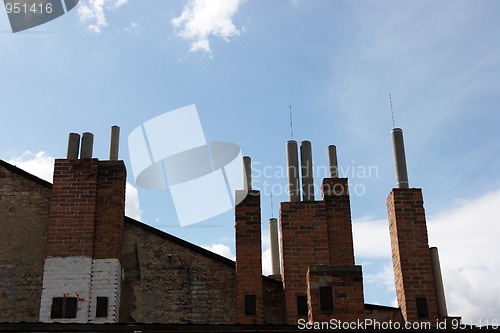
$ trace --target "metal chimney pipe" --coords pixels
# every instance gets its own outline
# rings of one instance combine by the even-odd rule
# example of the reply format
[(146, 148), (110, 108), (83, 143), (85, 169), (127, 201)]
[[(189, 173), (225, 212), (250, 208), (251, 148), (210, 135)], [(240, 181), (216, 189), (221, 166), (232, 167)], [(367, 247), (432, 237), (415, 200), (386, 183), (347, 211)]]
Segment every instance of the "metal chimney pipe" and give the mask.
[(83, 133), (81, 146), (80, 157), (81, 159), (86, 158), (92, 158), (93, 147), (93, 143), (94, 137), (92, 133), (86, 132), (84, 133)]
[(69, 136), (68, 140), (67, 155), (67, 159), (78, 159), (78, 155), (80, 146), (80, 135), (77, 133), (70, 133)]
[(272, 270), (272, 275), (280, 275), (279, 247), (278, 232), (277, 219), (275, 218), (270, 218), (269, 220), (270, 236), (270, 248), (271, 252)]
[(432, 267), (435, 285), (437, 302), (438, 310), (438, 314), (440, 318), (448, 316), (446, 303), (444, 289), (443, 281), (441, 271), (438, 251), (437, 247), (431, 247), (430, 250)]
[(394, 128), (391, 133), (392, 133), (392, 139), (394, 159), (396, 175), (397, 188), (408, 188), (409, 186), (407, 171), (405, 153), (403, 135), (402, 129), (398, 128)]
[(303, 201), (314, 201), (314, 185), (313, 176), (312, 153), (312, 147), (310, 141), (302, 141), (300, 146), (301, 160), (302, 185), (303, 197)]
[(119, 152), (119, 143), (120, 131), (120, 127), (115, 125), (111, 127), (110, 146), (110, 150), (109, 159), (112, 160), (118, 160)]
[(251, 158), (248, 156), (244, 156), (243, 159), (244, 168), (243, 181), (244, 189), (250, 191), (252, 190), (252, 186), (251, 169)]
[(300, 193), (299, 170), (298, 155), (297, 142), (293, 140), (289, 140), (286, 144), (287, 169), (288, 179), (288, 193), (290, 202), (300, 201)]
[(338, 168), (338, 164), (336, 146), (334, 145), (329, 145), (328, 148), (328, 157), (329, 161), (330, 177), (333, 178), (337, 178), (339, 177)]

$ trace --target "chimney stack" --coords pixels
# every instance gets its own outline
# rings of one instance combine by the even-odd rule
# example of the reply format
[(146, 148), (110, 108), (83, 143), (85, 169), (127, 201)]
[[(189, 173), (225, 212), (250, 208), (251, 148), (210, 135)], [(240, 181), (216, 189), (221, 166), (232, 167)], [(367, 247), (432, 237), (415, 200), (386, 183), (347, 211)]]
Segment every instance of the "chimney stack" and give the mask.
[(286, 144), (287, 169), (288, 177), (288, 189), (289, 201), (292, 202), (300, 201), (300, 193), (299, 170), (298, 155), (297, 142), (293, 140), (289, 140)]
[(300, 146), (301, 158), (301, 167), (302, 181), (303, 201), (314, 201), (314, 185), (313, 176), (312, 153), (312, 147), (310, 141), (302, 141)]
[(397, 188), (409, 188), (405, 154), (403, 135), (402, 128), (394, 128), (391, 133), (392, 133), (392, 139), (396, 176)]
[(280, 269), (279, 246), (277, 220), (278, 219), (274, 218), (269, 219), (270, 237), (270, 245), (272, 265), (272, 275), (278, 277), (281, 275)]
[(443, 318), (448, 316), (446, 303), (445, 296), (443, 281), (441, 271), (439, 258), (438, 251), (437, 247), (431, 247), (430, 249), (431, 257), (431, 261), (436, 291), (436, 296), (438, 309), (438, 313), (439, 317)]
[(333, 178), (337, 178), (339, 177), (338, 168), (338, 164), (336, 146), (334, 145), (329, 145), (328, 148), (328, 156), (330, 173), (330, 177)]
[(119, 143), (120, 131), (120, 127), (115, 125), (111, 127), (110, 149), (109, 161), (110, 160), (118, 160), (119, 152)]
[(252, 185), (251, 168), (251, 158), (248, 156), (244, 156), (243, 159), (244, 166), (243, 183), (244, 181), (243, 188), (249, 191), (253, 190), (252, 189)]
[(88, 158), (92, 158), (93, 147), (93, 143), (94, 137), (92, 133), (86, 132), (84, 133), (83, 133), (81, 146), (80, 155), (80, 159)]
[(78, 155), (80, 146), (80, 135), (76, 133), (70, 133), (69, 135), (67, 151), (67, 159), (72, 160), (78, 159)]

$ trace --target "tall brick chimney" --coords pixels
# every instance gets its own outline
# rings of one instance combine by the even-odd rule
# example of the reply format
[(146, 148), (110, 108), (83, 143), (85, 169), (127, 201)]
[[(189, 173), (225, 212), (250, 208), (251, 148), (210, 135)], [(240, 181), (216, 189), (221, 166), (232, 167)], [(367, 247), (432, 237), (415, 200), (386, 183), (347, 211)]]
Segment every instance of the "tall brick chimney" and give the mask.
[(247, 196), (235, 207), (236, 269), (236, 317), (237, 323), (244, 324), (262, 324), (264, 311), (263, 302), (262, 257), (260, 191), (252, 190), (251, 181), (251, 162), (249, 157), (244, 157), (245, 164), (244, 191), (237, 191), (236, 197), (243, 195)]
[(44, 268), (43, 286), (40, 313), (40, 322), (52, 322), (105, 323), (118, 321), (121, 275), (120, 257), (123, 231), (125, 199), (126, 170), (123, 161), (101, 161), (91, 156), (93, 136), (85, 132), (79, 159), (78, 157), (79, 135), (72, 133), (69, 139), (67, 158), (55, 160), (51, 201), (48, 225), (46, 257)]
[[(336, 155), (330, 154), (330, 166), (333, 178), (324, 179), (322, 185), (322, 200), (315, 201), (313, 196), (304, 196), (305, 201), (296, 201), (282, 202), (280, 209), (281, 255), (283, 274), (282, 278), (285, 294), (286, 322), (295, 325), (300, 318), (312, 321), (321, 321), (335, 318), (341, 320), (364, 319), (364, 303), (361, 266), (354, 266), (354, 257), (348, 185), (347, 178), (337, 178), (336, 150), (328, 149)], [(312, 165), (310, 149), (308, 149), (307, 156), (300, 159), (307, 166)], [(287, 161), (289, 167), (294, 165), (293, 161)], [(290, 153), (288, 148), (288, 156), (295, 156)]]
[(387, 202), (389, 225), (395, 281), (398, 304), (406, 321), (435, 321), (439, 317), (434, 274), (432, 265), (431, 252), (429, 248), (425, 213), (421, 188), (409, 188), (406, 166), (402, 129), (394, 129), (392, 133), (397, 185), (388, 196)]

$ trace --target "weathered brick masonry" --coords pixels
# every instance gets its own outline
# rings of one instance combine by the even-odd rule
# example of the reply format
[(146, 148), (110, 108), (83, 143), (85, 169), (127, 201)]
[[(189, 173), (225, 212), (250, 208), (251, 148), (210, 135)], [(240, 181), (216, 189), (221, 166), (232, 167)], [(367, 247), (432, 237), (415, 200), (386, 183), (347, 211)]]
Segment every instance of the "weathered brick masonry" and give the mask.
[[(235, 208), (236, 266), (236, 319), (238, 323), (247, 324), (256, 324), (263, 323), (264, 317), (264, 305), (263, 290), (262, 267), (261, 222), (260, 191), (250, 190), (248, 194)], [(237, 196), (242, 194), (237, 192)]]
[[(327, 318), (350, 319), (364, 318), (364, 305), (361, 266), (354, 266), (354, 257), (348, 185), (347, 179), (341, 178), (328, 178), (323, 180), (322, 187), (323, 201), (281, 202), (280, 218), (282, 270), (282, 276), (285, 295), (286, 322), (290, 324), (296, 323), (298, 319), (318, 320)], [(319, 287), (326, 287), (330, 289), (323, 289), (327, 298), (331, 294), (332, 305), (330, 310), (322, 311), (319, 306)], [(307, 313), (299, 313), (300, 303), (307, 299)], [(321, 273), (317, 273), (317, 267), (322, 267)]]
[(435, 284), (432, 270), (425, 215), (422, 193), (421, 189), (394, 188), (387, 199), (392, 256), (395, 276), (397, 298), (405, 321), (434, 320), (438, 318)]
[(18, 168), (0, 160), (0, 299), (0, 322), (38, 322), (40, 305), (46, 244), (47, 225), (51, 193), (51, 184), (36, 177)]

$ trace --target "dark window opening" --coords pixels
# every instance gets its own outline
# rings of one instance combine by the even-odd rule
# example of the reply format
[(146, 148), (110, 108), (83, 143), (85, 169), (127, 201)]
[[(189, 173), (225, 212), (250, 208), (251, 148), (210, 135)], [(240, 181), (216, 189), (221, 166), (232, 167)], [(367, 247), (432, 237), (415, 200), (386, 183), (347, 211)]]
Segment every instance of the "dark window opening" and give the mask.
[(245, 295), (245, 314), (248, 315), (255, 315), (256, 313), (256, 295)]
[(297, 295), (297, 299), (296, 297), (297, 303), (297, 314), (300, 316), (306, 316), (308, 315), (308, 311), (307, 296), (301, 295)]
[(319, 289), (320, 307), (321, 311), (333, 311), (334, 309), (334, 302), (332, 288), (330, 287), (319, 287)]
[(96, 310), (96, 318), (105, 317), (109, 316), (108, 315), (108, 297), (97, 297)]
[(51, 319), (62, 318), (76, 318), (77, 306), (77, 297), (55, 297), (52, 302), (51, 313)]
[(420, 318), (429, 318), (427, 301), (426, 298), (416, 298), (417, 312), (417, 316)]

